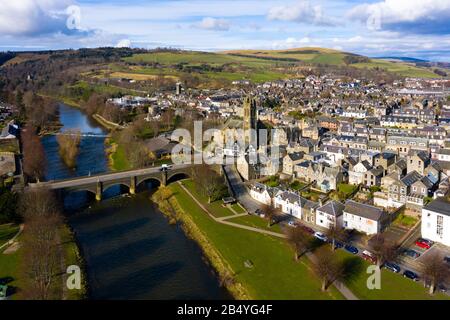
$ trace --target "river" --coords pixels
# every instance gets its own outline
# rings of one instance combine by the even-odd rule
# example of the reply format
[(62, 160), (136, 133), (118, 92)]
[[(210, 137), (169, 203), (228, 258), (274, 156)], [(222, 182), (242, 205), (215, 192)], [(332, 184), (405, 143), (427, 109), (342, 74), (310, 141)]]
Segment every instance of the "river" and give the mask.
[[(75, 232), (86, 262), (89, 286), (89, 298), (94, 299), (230, 299), (229, 294), (219, 284), (218, 279), (204, 259), (201, 250), (195, 242), (186, 237), (180, 226), (171, 226), (150, 200), (152, 185), (147, 185), (149, 190), (132, 197), (121, 196), (120, 187), (113, 187), (105, 191), (104, 200), (100, 203), (93, 203), (87, 193), (82, 192), (71, 194), (64, 201), (65, 208), (69, 223)], [(58, 153), (58, 146), (55, 136), (46, 136), (42, 138), (48, 161), (47, 181), (109, 171), (104, 144), (104, 129), (76, 108), (60, 105), (60, 120), (63, 126), (61, 130), (77, 129), (84, 133), (100, 134), (100, 137), (82, 137), (76, 169), (70, 170), (63, 163)]]

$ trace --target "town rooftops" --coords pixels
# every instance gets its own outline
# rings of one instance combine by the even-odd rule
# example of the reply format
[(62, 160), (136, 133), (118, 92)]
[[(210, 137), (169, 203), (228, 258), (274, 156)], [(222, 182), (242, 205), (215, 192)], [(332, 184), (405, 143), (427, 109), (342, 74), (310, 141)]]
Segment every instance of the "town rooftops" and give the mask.
[(381, 220), (384, 216), (384, 211), (376, 207), (369, 205), (353, 201), (354, 200), (348, 200), (345, 204), (344, 212), (366, 218), (372, 220), (377, 221)]
[(441, 214), (445, 215), (450, 216), (450, 202), (447, 198), (443, 197), (440, 197), (432, 201), (427, 205), (423, 208), (426, 210), (432, 211)]

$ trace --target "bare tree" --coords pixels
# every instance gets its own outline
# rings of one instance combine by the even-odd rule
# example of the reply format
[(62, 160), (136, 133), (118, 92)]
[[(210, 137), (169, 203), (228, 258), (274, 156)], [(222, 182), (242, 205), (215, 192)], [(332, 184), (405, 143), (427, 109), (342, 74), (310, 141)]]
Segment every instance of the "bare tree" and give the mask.
[(25, 174), (29, 177), (38, 181), (44, 177), (46, 170), (47, 165), (47, 161), (44, 149), (40, 139), (36, 134), (36, 128), (28, 124), (24, 129), (21, 137), (23, 148), (23, 169)]
[(285, 233), (287, 237), (287, 240), (294, 250), (295, 256), (295, 260), (298, 261), (300, 257), (310, 249), (312, 245), (313, 240), (311, 236), (307, 232), (300, 228), (287, 228)]
[(261, 210), (264, 215), (268, 220), (268, 227), (271, 227), (275, 222), (278, 215), (278, 210), (274, 207), (271, 205), (266, 205), (266, 204), (261, 207)]
[(433, 254), (428, 256), (422, 261), (423, 265), (421, 269), (425, 283), (430, 285), (429, 290), (430, 295), (434, 293), (436, 287), (439, 283), (447, 281), (450, 275), (449, 273), (449, 269), (444, 260), (442, 255), (437, 254)]
[(369, 247), (371, 251), (374, 255), (377, 261), (377, 267), (380, 268), (386, 261), (394, 259), (397, 253), (397, 249), (394, 243), (390, 241), (386, 240), (386, 238), (381, 234), (376, 234), (369, 242)]
[(344, 272), (344, 268), (342, 263), (338, 260), (333, 252), (327, 247), (320, 247), (316, 253), (315, 256), (314, 270), (323, 283), (321, 287), (322, 291), (326, 291), (329, 286), (336, 280), (342, 276)]
[(346, 235), (346, 233), (344, 229), (336, 227), (335, 225), (334, 225), (327, 229), (326, 234), (327, 238), (331, 239), (332, 241), (331, 246), (332, 244), (332, 250), (334, 251), (336, 248), (335, 244), (337, 240), (338, 241), (345, 241)]
[(218, 199), (226, 193), (226, 188), (223, 177), (222, 177), (207, 165), (203, 164), (194, 168), (192, 173), (196, 188), (200, 193), (208, 198), (208, 204)]
[(25, 228), (23, 242), (24, 253), (22, 261), (22, 267), (26, 283), (26, 287), (24, 291), (27, 298), (43, 300), (52, 298), (52, 287), (55, 278), (60, 271), (60, 266), (59, 239), (58, 230), (62, 220), (58, 203), (54, 194), (46, 189), (40, 188), (38, 189), (30, 190), (23, 194), (21, 201), (21, 208), (24, 216)]

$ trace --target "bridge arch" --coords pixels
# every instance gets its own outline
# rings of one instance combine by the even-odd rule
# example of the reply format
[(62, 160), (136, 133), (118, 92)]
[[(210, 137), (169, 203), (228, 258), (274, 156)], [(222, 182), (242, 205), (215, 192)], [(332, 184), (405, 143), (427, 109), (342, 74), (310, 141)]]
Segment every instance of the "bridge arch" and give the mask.
[(161, 179), (157, 178), (153, 176), (151, 177), (138, 177), (136, 180), (136, 186), (137, 190), (138, 190), (143, 187), (143, 185), (147, 182), (154, 182), (156, 183), (155, 187), (162, 185), (162, 183)]
[(178, 172), (168, 176), (167, 179), (167, 184), (169, 184), (173, 182), (189, 178), (191, 178), (191, 174), (186, 172)]
[(130, 185), (124, 182), (116, 182), (114, 183), (108, 184), (104, 184), (103, 187), (102, 191), (103, 193), (112, 188), (118, 186), (125, 187), (129, 190), (130, 189)]

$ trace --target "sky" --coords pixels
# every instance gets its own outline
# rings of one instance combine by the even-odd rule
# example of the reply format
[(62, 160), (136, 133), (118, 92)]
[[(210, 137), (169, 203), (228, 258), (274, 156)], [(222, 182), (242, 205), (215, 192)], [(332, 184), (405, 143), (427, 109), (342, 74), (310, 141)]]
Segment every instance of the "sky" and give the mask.
[(12, 51), (59, 49), (108, 46), (146, 48), (167, 47), (196, 50), (216, 51), (234, 49), (284, 49), (302, 47), (325, 47), (374, 57), (387, 56), (398, 56), (419, 58), (434, 61), (450, 61), (450, 0), (277, 0), (68, 0), (0, 0), (0, 51)]

